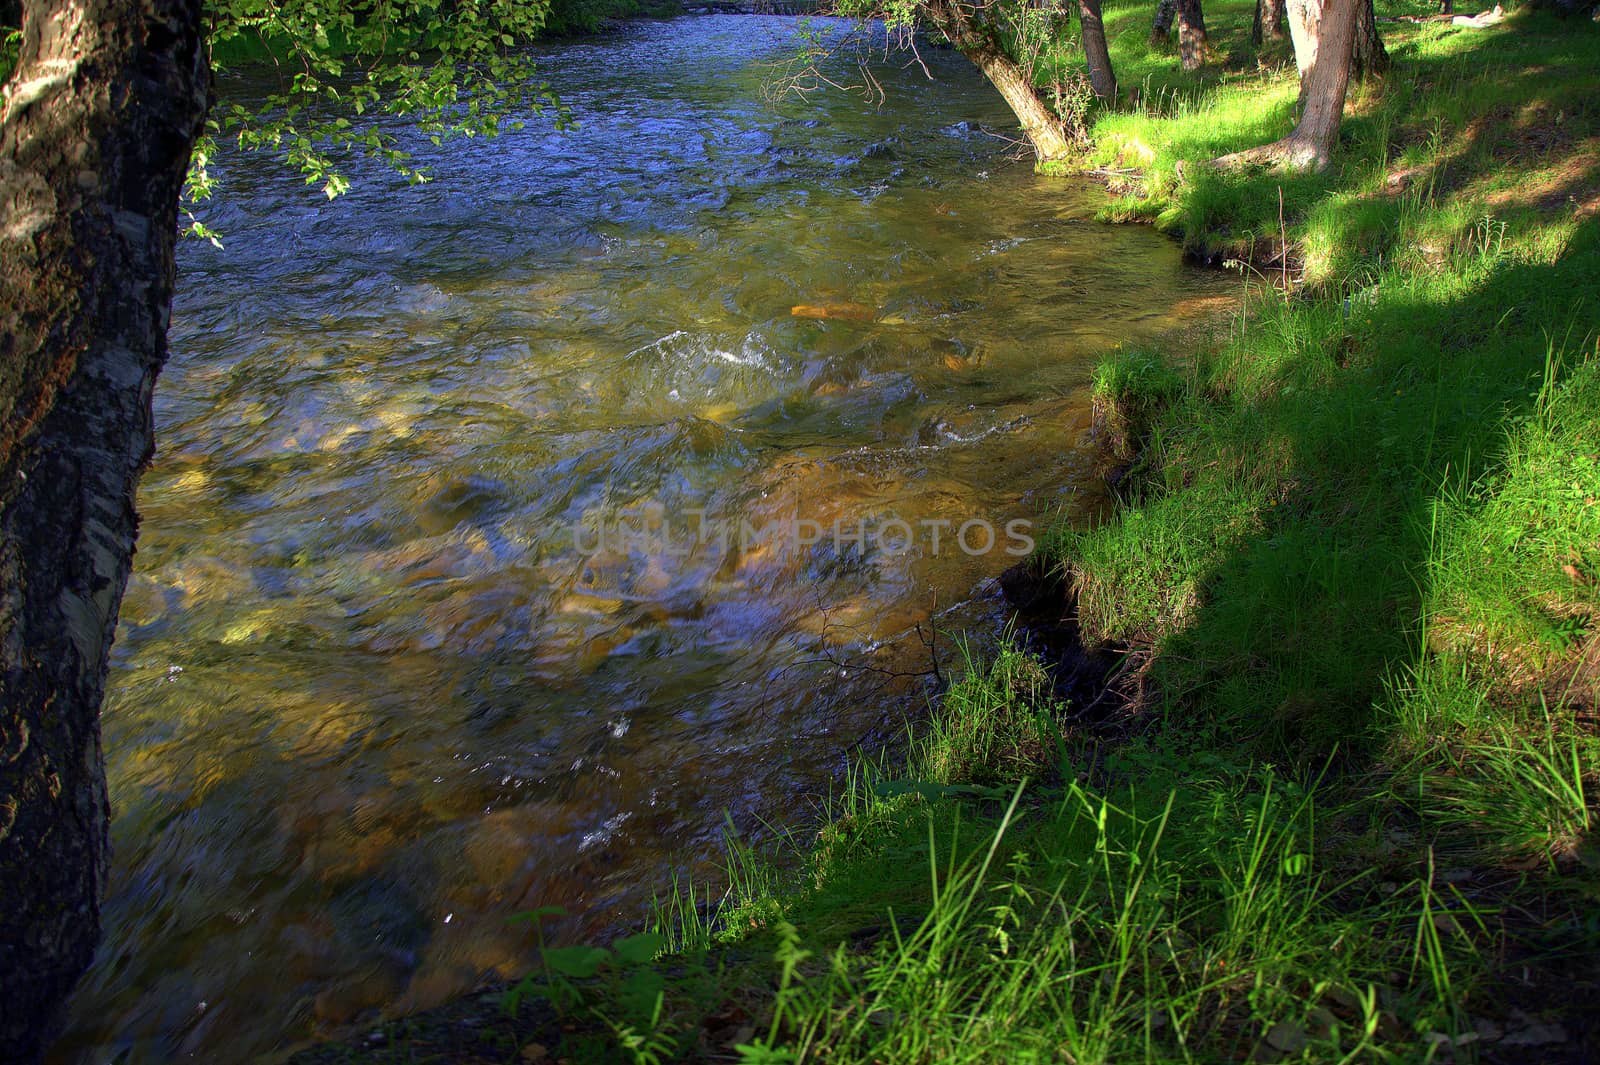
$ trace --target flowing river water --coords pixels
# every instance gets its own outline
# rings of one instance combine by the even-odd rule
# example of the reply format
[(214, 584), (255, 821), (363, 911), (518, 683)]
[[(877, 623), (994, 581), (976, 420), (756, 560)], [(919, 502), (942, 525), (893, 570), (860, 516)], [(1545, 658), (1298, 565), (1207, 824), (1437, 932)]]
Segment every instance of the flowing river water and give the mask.
[(542, 69), (582, 126), (436, 147), (409, 135), (437, 180), (413, 189), (376, 167), (355, 166), (356, 191), (331, 204), (263, 157), (224, 158), (223, 252), (193, 241), (182, 249), (170, 363), (157, 389), (158, 455), (141, 488), (142, 532), (103, 717), (115, 846), (101, 954), (79, 992), (56, 1062), (241, 1061), (526, 971), (533, 946), (508, 915), (548, 903), (567, 908), (556, 934), (573, 939), (640, 922), (675, 870), (712, 880), (723, 824), (799, 823), (857, 744), (895, 732), (928, 690), (883, 674), (927, 669), (921, 631), (997, 623), (992, 581), (1023, 545), (1005, 523), (1086, 516), (1100, 504), (1087, 445), (1087, 375), (1097, 353), (1173, 330), (1226, 298), (1226, 282), (1182, 263), (1176, 246), (1148, 229), (1089, 222), (1103, 192), (1037, 175), (996, 132), (1015, 128), (999, 99), (958, 55), (923, 51), (934, 81), (900, 55), (879, 53), (882, 106), (834, 90), (767, 104), (771, 64), (796, 49), (794, 19), (717, 16), (630, 26), (615, 36), (541, 48)]

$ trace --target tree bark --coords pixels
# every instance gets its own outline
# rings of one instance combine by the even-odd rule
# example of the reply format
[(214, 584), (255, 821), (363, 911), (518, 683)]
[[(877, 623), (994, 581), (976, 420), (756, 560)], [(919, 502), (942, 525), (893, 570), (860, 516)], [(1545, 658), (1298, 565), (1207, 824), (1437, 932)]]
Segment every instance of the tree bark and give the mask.
[(134, 487), (152, 448), (151, 392), (163, 359), (173, 280), (178, 198), (192, 144), (203, 124), (209, 81), (201, 38), (202, 0), (26, 0), (20, 59), (0, 104), (0, 475), (0, 896), (0, 1061), (34, 1062), (59, 1028), (64, 1002), (95, 951), (108, 850), (108, 813), (98, 716), (118, 609), (131, 564), (136, 528)]
[[(1285, 157), (1294, 165), (1321, 170), (1328, 165), (1337, 146), (1350, 75), (1350, 58), (1353, 50), (1357, 9), (1363, 0), (1320, 0), (1321, 15), (1318, 21), (1318, 59), (1307, 73), (1303, 91), (1303, 107), (1300, 120), (1287, 142), (1291, 146)], [(1317, 0), (1290, 0), (1294, 3), (1317, 4)]]
[(1117, 82), (1109, 53), (1101, 11), (1101, 0), (1079, 0), (1079, 10), (1086, 61), (1091, 86), (1097, 98), (1104, 103), (1114, 103), (1117, 95)]
[(1064, 159), (1085, 139), (1081, 123), (1070, 124), (1051, 109), (1040, 96), (1030, 76), (1006, 53), (994, 28), (976, 18), (957, 0), (930, 0), (923, 9), (934, 26), (983, 73), (1005, 100), (1022, 127), (1040, 162)]
[(1228, 167), (1265, 163), (1300, 169), (1323, 169), (1329, 164), (1337, 144), (1349, 79), (1359, 5), (1369, 0), (1288, 0), (1290, 29), (1295, 41), (1297, 61), (1302, 63), (1302, 111), (1299, 123), (1290, 135), (1279, 142), (1216, 159), (1218, 166)]
[(1286, 0), (1286, 11), (1291, 40), (1302, 87), (1302, 101), (1306, 79), (1310, 69), (1315, 62), (1318, 46), (1317, 21), (1321, 8), (1318, 0)]
[(1390, 59), (1377, 29), (1373, 0), (1358, 0), (1351, 61), (1352, 76), (1359, 80), (1385, 73), (1390, 65)]
[(1173, 24), (1176, 14), (1178, 0), (1160, 0), (1156, 8), (1149, 40), (1150, 48), (1165, 48), (1169, 43)]
[[(1301, 104), (1306, 105), (1307, 81), (1321, 46), (1317, 24), (1328, 5), (1326, 0), (1287, 0), (1289, 27), (1302, 84)], [(1389, 58), (1377, 32), (1372, 0), (1356, 0), (1351, 13), (1353, 17), (1350, 59), (1351, 68), (1359, 78), (1370, 72), (1381, 72), (1389, 66)]]
[(1204, 20), (1201, 0), (1176, 0), (1176, 21), (1178, 29), (1180, 62), (1183, 70), (1191, 72), (1197, 70), (1211, 60), (1212, 53)]
[(1285, 8), (1284, 0), (1259, 0), (1256, 6), (1252, 34), (1252, 42), (1259, 47), (1269, 42), (1281, 42), (1287, 35)]

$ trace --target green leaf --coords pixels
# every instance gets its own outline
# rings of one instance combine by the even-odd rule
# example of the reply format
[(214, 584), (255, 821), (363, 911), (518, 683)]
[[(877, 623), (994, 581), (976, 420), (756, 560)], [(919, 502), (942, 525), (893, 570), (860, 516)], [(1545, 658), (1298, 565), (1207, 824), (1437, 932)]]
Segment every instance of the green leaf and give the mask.
[(665, 946), (665, 937), (655, 932), (641, 932), (616, 941), (612, 946), (618, 960), (625, 965), (642, 965), (652, 960)]
[(521, 981), (504, 991), (501, 998), (501, 1006), (503, 1011), (510, 1016), (515, 1017), (523, 1000), (533, 994), (533, 985), (531, 977), (524, 977)]
[(660, 1001), (666, 986), (665, 976), (652, 969), (636, 969), (622, 982), (617, 991), (618, 1000), (630, 1014), (642, 1020), (647, 1020)]
[(557, 905), (548, 905), (526, 911), (522, 911), (512, 915), (506, 919), (508, 924), (524, 923), (535, 924), (542, 922), (545, 918), (566, 916), (567, 912), (564, 907)]
[(602, 948), (582, 944), (568, 947), (545, 949), (542, 954), (545, 965), (550, 969), (562, 975), (578, 979), (592, 977), (610, 957), (610, 952)]

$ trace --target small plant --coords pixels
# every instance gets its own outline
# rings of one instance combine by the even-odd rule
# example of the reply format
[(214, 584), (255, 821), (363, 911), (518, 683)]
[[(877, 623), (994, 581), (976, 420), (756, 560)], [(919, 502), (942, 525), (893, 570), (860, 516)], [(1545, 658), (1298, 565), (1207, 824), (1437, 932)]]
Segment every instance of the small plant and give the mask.
[(671, 875), (669, 888), (664, 899), (658, 895), (652, 898), (649, 929), (663, 937), (665, 953), (676, 954), (702, 950), (712, 945), (716, 919), (727, 893), (714, 903), (709, 886), (701, 894), (692, 880), (682, 877), (675, 869)]
[(776, 930), (779, 942), (774, 958), (779, 967), (779, 979), (768, 1030), (765, 1038), (736, 1046), (742, 1065), (785, 1065), (796, 1060), (793, 1052), (779, 1047), (779, 1036), (794, 1009), (800, 990), (799, 966), (812, 956), (811, 952), (801, 948), (799, 932), (793, 925), (785, 921), (779, 923)]
[(0, 27), (0, 82), (8, 77), (18, 60), (22, 38), (21, 30), (4, 27)]
[(963, 675), (943, 696), (943, 711), (934, 717), (925, 733), (914, 741), (908, 768), (912, 780), (928, 782), (936, 786), (993, 785), (1059, 766), (1060, 733), (1055, 720), (1065, 710), (1053, 695), (1051, 677), (1043, 664), (1008, 637), (990, 664), (979, 663), (966, 643), (959, 645), (965, 661)]
[(1471, 266), (1489, 263), (1503, 254), (1508, 227), (1506, 223), (1485, 215), (1470, 226), (1458, 237), (1453, 246), (1454, 258), (1458, 269), (1465, 269)]
[(539, 934), (540, 971), (529, 974), (502, 994), (502, 1008), (514, 1017), (525, 999), (541, 992), (560, 1008), (571, 1009), (586, 1005), (588, 1014), (610, 1031), (618, 1046), (635, 1065), (658, 1065), (677, 1050), (664, 1015), (667, 981), (651, 964), (667, 945), (666, 937), (655, 931), (641, 932), (618, 939), (607, 948), (584, 944), (561, 947), (545, 946), (542, 929), (543, 920), (564, 914), (561, 907), (543, 907), (513, 916), (513, 922), (532, 924)]

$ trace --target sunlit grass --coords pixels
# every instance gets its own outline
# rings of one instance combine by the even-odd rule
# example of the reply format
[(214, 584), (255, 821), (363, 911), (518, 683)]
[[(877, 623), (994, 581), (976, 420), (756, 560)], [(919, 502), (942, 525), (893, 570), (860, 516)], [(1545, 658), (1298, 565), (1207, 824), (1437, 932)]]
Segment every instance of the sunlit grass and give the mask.
[[(1591, 134), (1593, 103), (1600, 88), (1594, 31), (1528, 15), (1489, 32), (1385, 22), (1382, 32), (1397, 67), (1388, 77), (1355, 87), (1336, 168), (1324, 175), (1225, 174), (1204, 166), (1208, 159), (1283, 136), (1293, 125), (1297, 78), (1287, 55), (1251, 70), (1246, 62), (1251, 6), (1226, 4), (1207, 8), (1208, 24), (1236, 63), (1192, 77), (1183, 76), (1173, 55), (1147, 45), (1148, 10), (1130, 6), (1108, 11), (1113, 57), (1125, 90), (1136, 93), (1136, 106), (1106, 111), (1096, 120), (1091, 162), (1114, 173), (1113, 187), (1126, 190), (1106, 211), (1108, 217), (1151, 219), (1198, 250), (1242, 257), (1259, 244), (1292, 236), (1297, 264), (1312, 285), (1347, 283), (1406, 240), (1449, 243), (1483, 216), (1472, 201), (1479, 195), (1496, 197), (1499, 217), (1524, 211), (1569, 189), (1545, 175), (1551, 139), (1537, 131), (1560, 118), (1556, 146)], [(1414, 227), (1420, 200), (1432, 232), (1403, 233), (1408, 213)], [(1407, 5), (1380, 5), (1387, 14)]]
[[(992, 723), (996, 707), (1029, 701), (1016, 682), (1026, 656), (1011, 646), (990, 664), (974, 662), (916, 742), (912, 760), (928, 775), (902, 782), (860, 771), (800, 871), (764, 903), (782, 913), (724, 941), (763, 945), (774, 960), (747, 955), (719, 977), (724, 993), (779, 1021), (739, 1049), (744, 1061), (940, 1062), (1206, 1060), (1306, 1055), (1305, 1060), (1413, 1060), (1430, 1033), (1456, 1031), (1459, 998), (1481, 976), (1482, 966), (1469, 934), (1437, 931), (1437, 914), (1451, 912), (1451, 930), (1475, 925), (1471, 909), (1440, 894), (1424, 875), (1380, 893), (1371, 877), (1340, 874), (1319, 841), (1319, 788), (1270, 769), (1211, 755), (1178, 757), (1151, 745), (1123, 748), (1098, 784), (1086, 784), (1053, 753), (1033, 759), (1034, 775), (1064, 782), (1050, 786), (1016, 784), (982, 798), (963, 788), (974, 759), (995, 751), (994, 734), (959, 720), (972, 712)], [(691, 1029), (705, 1021), (682, 995), (680, 1021)], [(774, 981), (777, 1006), (755, 986)]]

